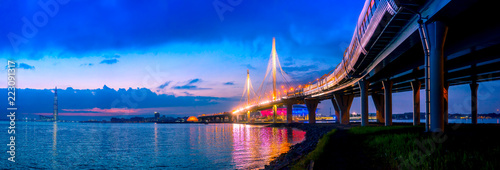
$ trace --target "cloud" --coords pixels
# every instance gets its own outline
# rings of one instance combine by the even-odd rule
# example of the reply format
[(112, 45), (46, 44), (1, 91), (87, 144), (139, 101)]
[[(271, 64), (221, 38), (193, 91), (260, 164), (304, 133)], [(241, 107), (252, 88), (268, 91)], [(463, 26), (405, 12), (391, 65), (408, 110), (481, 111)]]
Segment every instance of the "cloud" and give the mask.
[(172, 87), (172, 89), (181, 90), (209, 90), (213, 88), (202, 88), (192, 85), (184, 85), (182, 86), (176, 86)]
[[(15, 68), (20, 69), (30, 70), (34, 70), (35, 68), (34, 66), (24, 63), (16, 63), (15, 66)], [(8, 69), (8, 65), (7, 66), (6, 64), (5, 69)]]
[(308, 66), (305, 66), (301, 67), (297, 67), (294, 69), (298, 70), (302, 70), (300, 71), (292, 71), (288, 73), (290, 76), (294, 78), (294, 80), (301, 84), (305, 84), (316, 79), (317, 78), (319, 78), (325, 74), (329, 73), (330, 71), (334, 69), (334, 67), (332, 67), (325, 69), (321, 69), (315, 68)]
[(119, 61), (116, 59), (106, 59), (104, 60), (103, 60), (99, 63), (102, 64), (109, 64), (109, 65), (117, 63)]
[(33, 66), (29, 65), (25, 63), (19, 63), (19, 68), (29, 70), (33, 70), (36, 68)]
[(256, 70), (257, 69), (250, 64), (245, 64), (247, 65), (243, 64), (240, 66), (243, 66), (247, 68), (248, 69), (252, 70)]
[(169, 85), (172, 81), (168, 81), (163, 84), (157, 87), (160, 89), (163, 89)]
[(287, 73), (298, 72), (305, 72), (317, 69), (318, 67), (315, 65), (304, 65), (300, 66), (286, 66), (281, 68)]
[(226, 82), (224, 83), (222, 84), (224, 85), (234, 85), (234, 82)]
[(194, 84), (200, 83), (202, 80), (198, 78), (194, 79), (189, 80), (187, 84), (179, 86), (173, 86), (172, 89), (181, 90), (209, 90), (213, 88), (202, 88), (195, 85)]
[(197, 78), (195, 79), (190, 80), (188, 84), (192, 84), (196, 83), (201, 82), (201, 79)]
[(194, 95), (188, 92), (182, 92), (187, 96), (192, 96)]
[(92, 64), (94, 63), (84, 63), (79, 65), (82, 67), (87, 66), (89, 67), (94, 65)]
[(102, 57), (109, 59), (114, 59), (112, 58), (116, 59), (121, 57), (122, 56), (118, 55), (114, 54), (116, 55), (105, 55)]

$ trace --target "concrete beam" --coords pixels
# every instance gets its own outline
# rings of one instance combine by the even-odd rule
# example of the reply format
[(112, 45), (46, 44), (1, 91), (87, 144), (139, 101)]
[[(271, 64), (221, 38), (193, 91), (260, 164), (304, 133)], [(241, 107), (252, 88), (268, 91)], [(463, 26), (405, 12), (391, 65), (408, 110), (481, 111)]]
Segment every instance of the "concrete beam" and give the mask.
[(478, 84), (474, 78), (471, 84), (470, 83), (471, 95), (471, 123), (473, 124), (477, 124), (477, 98)]
[(250, 113), (251, 115), (250, 111), (247, 111), (247, 122), (250, 123)]
[(336, 123), (340, 123), (340, 110), (334, 97), (330, 99), (332, 100), (331, 101), (335, 111), (336, 121)]
[(444, 131), (444, 91), (443, 93), (444, 85), (444, 57), (443, 50), (447, 32), (447, 28), (445, 24), (439, 21), (435, 21), (427, 25), (428, 32), (430, 45), (430, 86), (429, 84), (430, 90), (430, 131), (435, 132), (440, 132)]
[(415, 126), (420, 124), (420, 93), (421, 83), (418, 81), (412, 81), (411, 84), (413, 95), (413, 125)]
[(372, 93), (371, 96), (373, 101), (375, 105), (376, 111), (376, 118), (378, 123), (383, 123), (385, 122), (384, 115), (384, 95), (376, 93)]
[(355, 95), (349, 94), (351, 95), (346, 95), (339, 93), (335, 93), (337, 94), (334, 94), (336, 101), (338, 108), (339, 106), (340, 114), (340, 123), (343, 124), (349, 124), (350, 122), (349, 115), (350, 107), (351, 107), (354, 96)]
[(293, 115), (292, 116), (293, 110), (293, 105), (292, 103), (288, 103), (287, 105), (286, 103), (287, 111), (287, 123), (292, 123)]
[(385, 102), (384, 110), (385, 126), (389, 126), (392, 125), (392, 88), (393, 82), (389, 80), (385, 80), (387, 81), (382, 81), (382, 82), (384, 89), (384, 104)]
[(360, 92), (361, 116), (361, 126), (367, 126), (368, 124), (368, 94), (367, 90), (369, 85), (369, 82), (366, 80), (362, 80), (358, 82), (358, 84), (360, 88)]
[(309, 118), (309, 123), (313, 124), (317, 122), (316, 121), (315, 113), (318, 103), (319, 105), (319, 100), (317, 99), (305, 99), (305, 103), (308, 110)]

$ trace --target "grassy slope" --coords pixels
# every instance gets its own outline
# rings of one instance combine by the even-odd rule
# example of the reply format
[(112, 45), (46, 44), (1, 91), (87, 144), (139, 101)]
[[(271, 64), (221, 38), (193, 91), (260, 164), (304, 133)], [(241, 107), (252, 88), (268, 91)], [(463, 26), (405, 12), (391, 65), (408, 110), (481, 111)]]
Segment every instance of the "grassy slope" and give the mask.
[(337, 129), (334, 129), (326, 134), (319, 140), (317, 146), (316, 144), (316, 148), (307, 155), (298, 161), (292, 168), (293, 169), (303, 169), (303, 167), (307, 167), (310, 161), (315, 161), (317, 160), (324, 154), (325, 148), (330, 142), (331, 144), (331, 139), (334, 134), (336, 130)]

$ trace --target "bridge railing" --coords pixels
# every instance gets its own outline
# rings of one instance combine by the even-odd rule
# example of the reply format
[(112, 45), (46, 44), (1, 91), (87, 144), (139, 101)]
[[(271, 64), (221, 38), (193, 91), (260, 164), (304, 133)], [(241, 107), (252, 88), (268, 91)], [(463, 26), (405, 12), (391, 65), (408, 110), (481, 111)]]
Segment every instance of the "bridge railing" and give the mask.
[(367, 0), (360, 16), (359, 16), (357, 25), (350, 44), (344, 52), (343, 59), (335, 68), (333, 72), (329, 75), (308, 85), (301, 89), (297, 89), (295, 93), (288, 93), (293, 96), (302, 95), (302, 96), (309, 95), (321, 92), (340, 84), (341, 81), (351, 77), (350, 72), (356, 69), (354, 67), (360, 56), (368, 54), (365, 47), (368, 42), (372, 37), (376, 29), (386, 12), (394, 16), (398, 8), (393, 0)]

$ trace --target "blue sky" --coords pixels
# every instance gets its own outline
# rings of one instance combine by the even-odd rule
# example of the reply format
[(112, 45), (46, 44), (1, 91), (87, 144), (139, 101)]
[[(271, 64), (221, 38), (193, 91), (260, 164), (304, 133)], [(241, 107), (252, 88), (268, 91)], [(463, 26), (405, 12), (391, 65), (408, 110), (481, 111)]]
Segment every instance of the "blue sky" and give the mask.
[[(178, 0), (162, 1), (121, 1), (115, 0), (99, 1), (61, 0), (23, 1), (7, 0), (0, 2), (0, 50), (1, 62), (6, 63), (8, 58), (14, 59), (18, 62), (17, 87), (21, 89), (29, 88), (39, 90), (31, 91), (27, 90), (19, 96), (28, 96), (49, 91), (56, 86), (65, 89), (64, 93), (73, 94), (66, 99), (70, 103), (80, 100), (96, 100), (83, 91), (107, 90), (119, 94), (130, 89), (145, 89), (161, 99), (148, 101), (149, 104), (137, 102), (138, 106), (132, 108), (143, 109), (136, 114), (148, 114), (156, 109), (168, 115), (194, 115), (217, 112), (228, 111), (239, 102), (246, 76), (246, 69), (250, 70), (253, 86), (257, 88), (264, 76), (271, 49), (272, 38), (276, 36), (276, 47), (283, 69), (298, 82), (307, 82), (317, 78), (333, 69), (340, 61), (341, 56), (349, 43), (364, 2), (363, 0), (343, 1), (286, 1), (282, 0), (256, 1), (241, 0), (237, 1), (216, 0), (212, 1), (197, 0), (189, 1)], [(95, 102), (77, 107), (72, 105), (60, 106), (73, 112), (83, 113), (108, 112), (112, 105), (113, 99), (103, 99), (104, 104)], [(26, 115), (51, 112), (50, 107), (43, 109), (32, 100), (24, 102), (25, 107), (39, 108), (25, 110)], [(326, 113), (332, 105), (327, 100), (319, 106)], [(4, 89), (7, 85), (6, 79), (0, 79), (0, 87)], [(411, 102), (408, 109), (394, 109), (395, 112), (411, 111)], [(354, 103), (352, 110), (356, 111), (359, 104)], [(47, 94), (47, 98), (38, 100), (53, 100)], [(1, 70), (0, 74), (6, 75), (6, 70)], [(458, 88), (461, 93), (467, 88)]]

